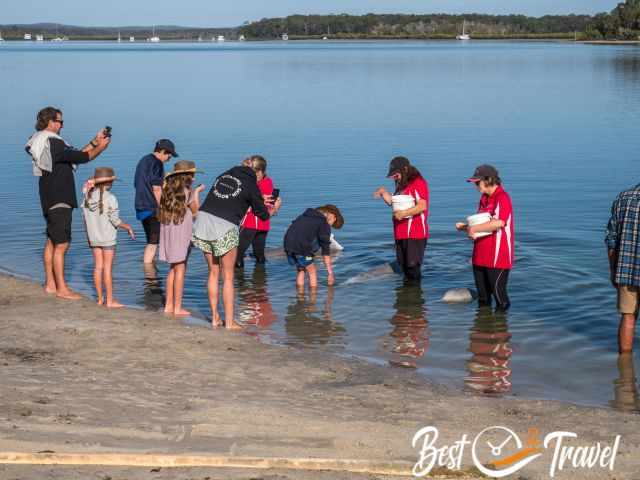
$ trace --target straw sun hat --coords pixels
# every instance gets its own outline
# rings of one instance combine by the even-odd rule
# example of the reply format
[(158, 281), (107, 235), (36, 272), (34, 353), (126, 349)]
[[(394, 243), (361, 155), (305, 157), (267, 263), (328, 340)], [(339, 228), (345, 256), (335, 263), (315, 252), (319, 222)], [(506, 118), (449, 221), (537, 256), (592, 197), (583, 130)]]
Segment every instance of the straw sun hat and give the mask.
[(112, 167), (97, 167), (94, 172), (93, 178), (88, 179), (95, 184), (111, 182), (118, 180)]
[(187, 174), (204, 173), (197, 169), (195, 162), (187, 160), (182, 160), (175, 163), (173, 170), (165, 174), (165, 180), (171, 176), (179, 174)]

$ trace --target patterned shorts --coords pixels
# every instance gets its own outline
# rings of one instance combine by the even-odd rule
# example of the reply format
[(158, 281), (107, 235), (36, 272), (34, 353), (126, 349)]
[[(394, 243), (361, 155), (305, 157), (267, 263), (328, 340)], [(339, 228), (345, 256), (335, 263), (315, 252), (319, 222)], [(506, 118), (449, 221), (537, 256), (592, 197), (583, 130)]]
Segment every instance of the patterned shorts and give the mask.
[(216, 257), (221, 257), (239, 245), (239, 232), (237, 228), (232, 228), (219, 239), (211, 241), (200, 239), (194, 235), (192, 238), (193, 245), (206, 253), (209, 253)]

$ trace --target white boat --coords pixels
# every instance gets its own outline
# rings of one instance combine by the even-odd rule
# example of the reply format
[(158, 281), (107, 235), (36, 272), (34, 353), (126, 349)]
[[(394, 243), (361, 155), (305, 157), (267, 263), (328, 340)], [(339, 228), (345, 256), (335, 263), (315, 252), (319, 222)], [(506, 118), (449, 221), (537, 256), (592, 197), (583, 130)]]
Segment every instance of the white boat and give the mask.
[(134, 36), (130, 36), (129, 38), (129, 42), (135, 42), (135, 38)]
[(119, 29), (118, 34), (117, 42), (120, 43), (122, 42), (120, 30)]
[(222, 35), (218, 35), (217, 38), (217, 42), (225, 42), (225, 37)]
[(4, 42), (4, 40), (2, 36), (1, 31), (0, 32), (0, 42)]
[(55, 42), (64, 42), (66, 39), (66, 37), (61, 37), (57, 36), (50, 41)]
[(281, 37), (283, 41), (288, 41), (289, 39), (288, 33), (283, 33)]
[(202, 36), (201, 35), (199, 36), (197, 41), (200, 42), (204, 41), (203, 40)]
[(24, 38), (25, 41), (31, 41), (32, 39), (32, 35), (29, 33), (25, 33), (23, 38)]
[(39, 42), (43, 42), (44, 40), (44, 35), (41, 34), (36, 36), (36, 41)]
[(240, 35), (239, 40), (240, 41), (244, 41), (246, 40), (244, 35)]
[(458, 40), (466, 41), (471, 39), (470, 35), (466, 33), (466, 21), (463, 21), (463, 30), (461, 35), (457, 35), (456, 38)]
[(152, 43), (158, 43), (160, 42), (160, 38), (155, 33), (155, 26), (153, 26), (152, 37), (151, 37), (147, 40)]

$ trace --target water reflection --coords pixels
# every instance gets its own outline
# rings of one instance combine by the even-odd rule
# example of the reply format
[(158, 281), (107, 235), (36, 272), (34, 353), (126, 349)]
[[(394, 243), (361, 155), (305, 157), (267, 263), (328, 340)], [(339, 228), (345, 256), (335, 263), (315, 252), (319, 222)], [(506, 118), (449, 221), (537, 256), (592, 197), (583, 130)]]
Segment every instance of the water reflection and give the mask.
[(429, 347), (428, 325), (424, 294), (421, 285), (411, 285), (407, 284), (396, 289), (396, 300), (394, 304), (395, 312), (390, 321), (393, 328), (389, 335), (392, 345), (385, 345), (387, 351), (391, 352), (390, 364), (396, 366), (416, 368), (418, 359), (424, 356)]
[(610, 401), (610, 405), (615, 409), (626, 412), (633, 412), (640, 413), (640, 395), (638, 391), (637, 379), (635, 371), (633, 354), (623, 354), (618, 357), (617, 365), (619, 376), (614, 382), (614, 399)]
[(266, 329), (276, 322), (277, 318), (269, 298), (267, 286), (267, 281), (268, 277), (264, 265), (257, 265), (254, 270), (250, 278), (245, 277), (244, 272), (240, 272), (237, 277), (238, 293), (238, 318), (244, 326), (254, 326), (261, 329)]
[(311, 289), (307, 292), (298, 292), (294, 300), (287, 308), (285, 319), (285, 330), (288, 338), (284, 343), (300, 345), (338, 345), (342, 346), (346, 344), (346, 330), (343, 325), (333, 320), (332, 308), (334, 293), (334, 287), (328, 287), (326, 291), (326, 297), (323, 303), (318, 304), (318, 289)]
[(469, 349), (472, 354), (471, 358), (467, 363), (468, 375), (465, 379), (465, 385), (467, 389), (487, 395), (500, 395), (510, 392), (512, 387), (511, 378), (512, 371), (509, 364), (512, 356), (512, 350), (510, 346), (511, 335), (508, 330), (507, 314), (503, 312), (495, 312), (485, 307), (478, 309), (473, 327), (470, 334), (470, 345)]
[(143, 264), (144, 274), (143, 297), (143, 304), (146, 310), (158, 311), (164, 308), (165, 300), (164, 292), (162, 286), (162, 282), (158, 273), (158, 270), (155, 264)]

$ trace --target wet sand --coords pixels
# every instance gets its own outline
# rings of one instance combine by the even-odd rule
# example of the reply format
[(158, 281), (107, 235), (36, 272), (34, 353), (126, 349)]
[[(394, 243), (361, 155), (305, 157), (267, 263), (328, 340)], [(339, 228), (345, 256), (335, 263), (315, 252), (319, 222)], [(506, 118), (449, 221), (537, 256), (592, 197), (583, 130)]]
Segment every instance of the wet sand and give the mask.
[[(375, 463), (404, 462), (410, 466), (418, 459), (410, 441), (417, 430), (430, 424), (440, 428), (439, 445), (452, 444), (466, 433), (472, 438), (484, 428), (494, 425), (508, 426), (525, 438), (529, 427), (537, 427), (543, 434), (558, 430), (575, 431), (580, 437), (576, 444), (611, 443), (615, 434), (623, 435), (614, 472), (598, 470), (565, 471), (554, 478), (637, 479), (640, 468), (640, 416), (603, 409), (584, 408), (555, 402), (475, 397), (434, 385), (412, 371), (376, 366), (361, 361), (283, 347), (263, 345), (247, 335), (182, 325), (179, 321), (161, 314), (130, 309), (111, 311), (85, 300), (70, 303), (42, 293), (39, 285), (0, 275), (0, 452), (54, 453), (205, 455), (272, 458), (278, 457), (363, 460)], [(384, 476), (357, 473), (201, 468), (176, 469), (141, 467), (0, 465), (1, 479), (223, 479), (345, 479), (380, 478)], [(522, 479), (549, 478), (550, 452), (518, 473)], [(464, 455), (464, 471), (471, 472), (471, 454)], [(481, 478), (470, 474), (450, 478)]]

